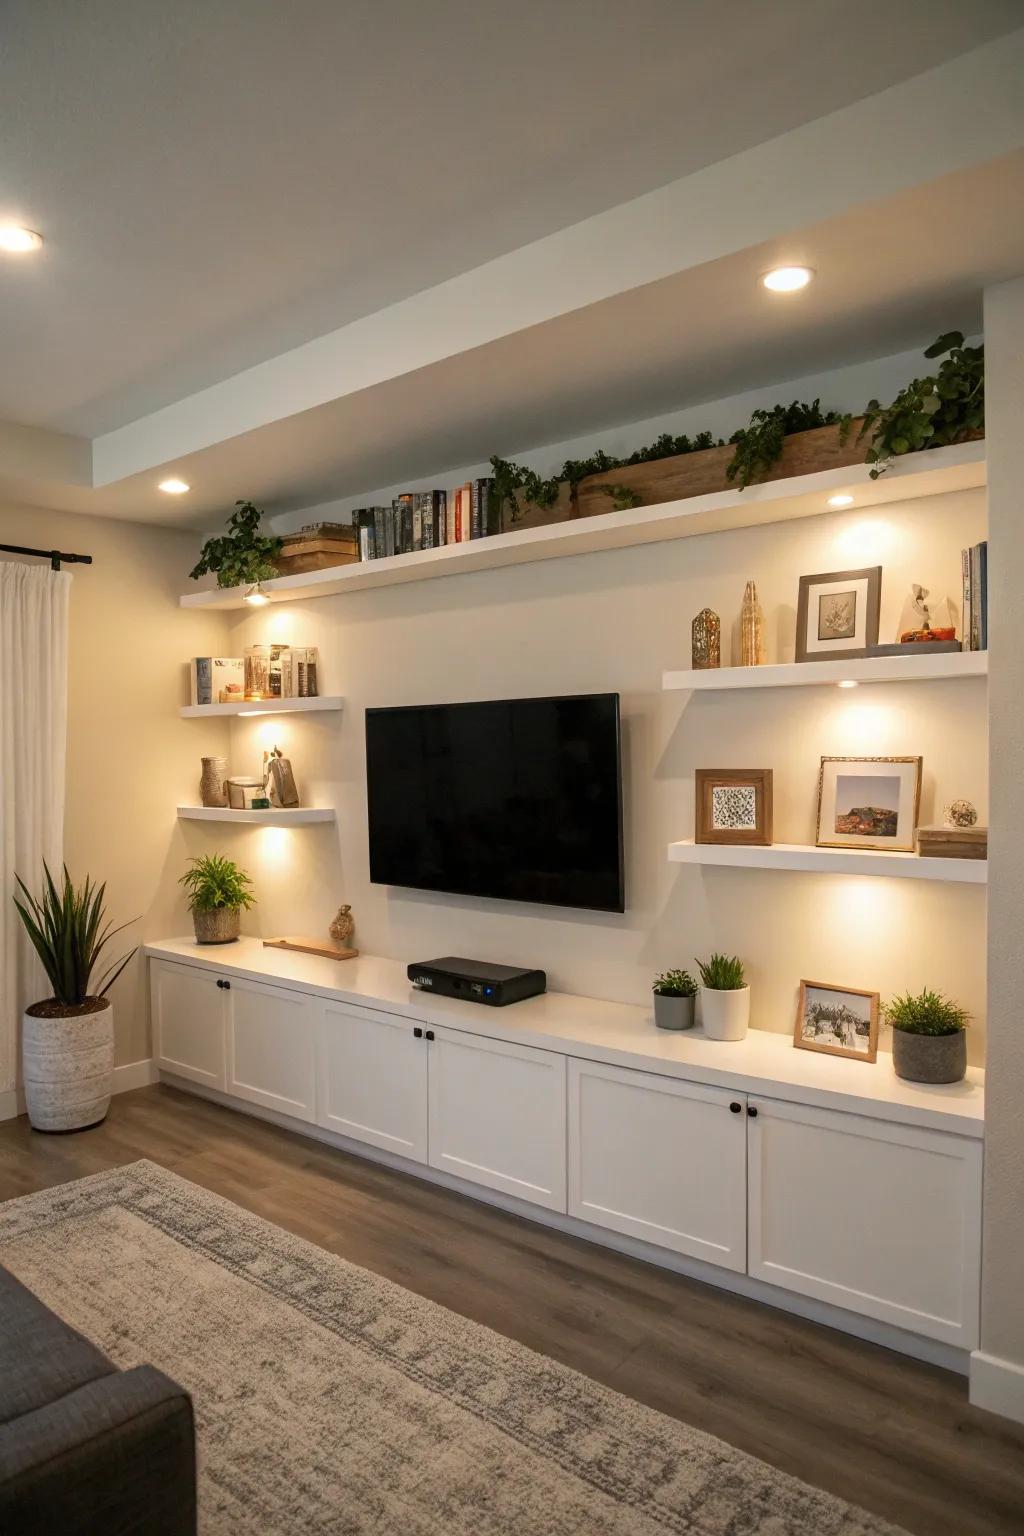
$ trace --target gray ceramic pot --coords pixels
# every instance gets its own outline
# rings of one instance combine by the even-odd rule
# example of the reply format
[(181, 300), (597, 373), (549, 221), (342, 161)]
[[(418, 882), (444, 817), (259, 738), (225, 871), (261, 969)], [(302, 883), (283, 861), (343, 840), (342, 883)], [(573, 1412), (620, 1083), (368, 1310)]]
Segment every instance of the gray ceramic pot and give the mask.
[(938, 1036), (921, 1035), (898, 1029), (893, 1029), (893, 1064), (896, 1075), (906, 1080), (929, 1083), (950, 1083), (960, 1081), (965, 1075), (967, 1062), (966, 1031), (960, 1030), (953, 1034)]
[(221, 944), (238, 940), (240, 932), (240, 911), (221, 908), (205, 911), (194, 910), (193, 916), (196, 939), (199, 944)]
[(689, 996), (654, 993), (655, 1026), (667, 1030), (684, 1030), (692, 1028), (694, 1024), (694, 996)]

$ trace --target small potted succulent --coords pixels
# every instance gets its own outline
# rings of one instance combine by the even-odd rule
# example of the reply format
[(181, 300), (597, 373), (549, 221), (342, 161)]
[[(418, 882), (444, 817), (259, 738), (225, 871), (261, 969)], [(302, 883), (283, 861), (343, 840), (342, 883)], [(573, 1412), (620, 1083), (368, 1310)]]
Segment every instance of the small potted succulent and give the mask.
[(684, 1030), (694, 1027), (694, 1002), (697, 986), (694, 980), (686, 970), (676, 969), (663, 973), (656, 978), (653, 985), (655, 1025), (659, 1028), (669, 1030)]
[(745, 981), (743, 964), (738, 957), (730, 957), (715, 953), (706, 961), (697, 961), (702, 985), (702, 1021), (705, 1035), (712, 1040), (737, 1041), (746, 1037), (749, 1023), (750, 989)]
[(960, 1081), (965, 1075), (967, 1062), (966, 1031), (970, 1016), (961, 1006), (942, 994), (924, 988), (919, 994), (898, 996), (885, 1005), (885, 1017), (893, 1032), (893, 1064), (896, 1075), (908, 1081), (932, 1083), (950, 1083)]
[(134, 948), (94, 979), (99, 959), (111, 937), (129, 924), (114, 928), (105, 920), (105, 885), (94, 886), (89, 878), (76, 890), (65, 866), (59, 889), (44, 863), (44, 889), (40, 900), (33, 896), (19, 876), (15, 876), (21, 895), (12, 898), (52, 988), (52, 996), (31, 1005), (23, 1015), (22, 1056), (26, 1105), (32, 1127), (43, 1132), (79, 1131), (100, 1123), (108, 1111), (112, 1089), (114, 1044), (113, 1011), (108, 991), (136, 952)]
[(256, 904), (250, 877), (232, 861), (219, 855), (192, 858), (189, 868), (179, 881), (186, 891), (189, 909), (192, 914), (196, 939), (199, 944), (219, 944), (237, 941), (240, 933), (240, 913)]

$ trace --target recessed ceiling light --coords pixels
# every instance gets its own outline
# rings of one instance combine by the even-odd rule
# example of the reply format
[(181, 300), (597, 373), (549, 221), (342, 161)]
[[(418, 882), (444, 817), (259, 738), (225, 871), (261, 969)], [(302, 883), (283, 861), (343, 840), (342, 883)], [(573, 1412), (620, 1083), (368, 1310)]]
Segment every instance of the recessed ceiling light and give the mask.
[(159, 489), (167, 494), (178, 495), (188, 492), (190, 488), (189, 484), (179, 478), (171, 477), (159, 483)]
[(855, 688), (860, 685), (856, 680), (846, 679), (838, 682), (837, 686), (842, 689), (848, 689)]
[(828, 498), (828, 506), (835, 508), (843, 508), (852, 505), (854, 501), (853, 495), (844, 493), (839, 493)]
[(42, 236), (36, 232), (20, 226), (0, 226), (0, 249), (6, 252), (19, 254), (38, 250), (43, 244)]
[(806, 287), (814, 275), (813, 269), (805, 266), (782, 266), (769, 271), (762, 276), (761, 281), (764, 287), (774, 292), (788, 293), (798, 291)]

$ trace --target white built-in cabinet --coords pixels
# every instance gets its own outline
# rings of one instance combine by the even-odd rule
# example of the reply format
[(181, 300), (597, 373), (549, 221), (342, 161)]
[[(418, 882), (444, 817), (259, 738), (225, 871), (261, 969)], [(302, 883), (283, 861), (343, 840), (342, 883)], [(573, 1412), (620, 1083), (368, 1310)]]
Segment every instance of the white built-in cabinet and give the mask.
[(156, 1058), (162, 1072), (403, 1158), (602, 1229), (963, 1349), (975, 1348), (978, 1334), (982, 1155), (979, 1138), (587, 1060), (564, 1052), (422, 1022), (367, 1005), (329, 1000), (306, 991), (153, 957), (151, 979)]

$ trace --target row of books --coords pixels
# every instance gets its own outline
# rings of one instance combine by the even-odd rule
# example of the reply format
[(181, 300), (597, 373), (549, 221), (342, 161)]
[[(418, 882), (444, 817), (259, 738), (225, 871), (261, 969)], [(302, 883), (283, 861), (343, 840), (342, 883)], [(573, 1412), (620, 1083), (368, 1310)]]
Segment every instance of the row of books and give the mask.
[(483, 478), (466, 482), (450, 491), (438, 490), (404, 493), (394, 499), (390, 505), (356, 509), (351, 520), (358, 531), (359, 559), (363, 561), (469, 541), (500, 533), (500, 513), (492, 479)]
[(982, 541), (970, 548), (962, 550), (963, 604), (962, 613), (962, 636), (963, 650), (988, 650), (987, 573), (987, 541)]
[(238, 703), (276, 698), (318, 697), (318, 649), (314, 647), (296, 647), (285, 644), (258, 644), (246, 647), (244, 658), (194, 657), (191, 663), (191, 697), (193, 706)]

